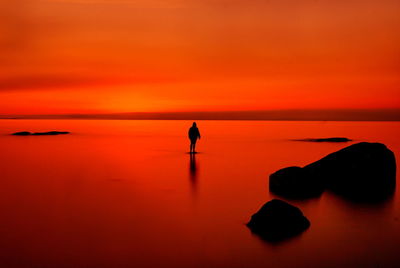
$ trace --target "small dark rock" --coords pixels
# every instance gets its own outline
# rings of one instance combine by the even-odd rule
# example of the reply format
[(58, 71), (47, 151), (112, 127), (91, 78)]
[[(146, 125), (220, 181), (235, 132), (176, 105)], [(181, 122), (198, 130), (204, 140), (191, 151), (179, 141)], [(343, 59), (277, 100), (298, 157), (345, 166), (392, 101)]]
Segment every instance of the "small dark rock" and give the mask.
[(52, 131), (48, 132), (38, 132), (31, 134), (34, 135), (56, 135), (69, 134), (69, 132), (63, 131)]
[(314, 138), (306, 139), (301, 139), (295, 141), (316, 142), (348, 142), (353, 140), (343, 137), (333, 137), (331, 138), (322, 138), (312, 139)]
[(41, 132), (36, 132), (32, 133), (27, 131), (22, 131), (24, 132), (17, 132), (12, 134), (12, 135), (23, 136), (34, 135), (32, 136), (47, 135), (54, 135), (69, 134), (69, 132), (63, 131), (57, 131)]
[(251, 230), (251, 231), (259, 236), (266, 241), (275, 242), (283, 240), (299, 234), (305, 230), (310, 226), (310, 222), (303, 214), (300, 209), (281, 200), (274, 199), (263, 205), (263, 207), (258, 212), (252, 215), (251, 219), (247, 225)]
[(26, 136), (31, 135), (31, 133), (27, 131), (22, 131), (24, 132), (17, 132), (12, 134), (12, 135), (21, 136)]

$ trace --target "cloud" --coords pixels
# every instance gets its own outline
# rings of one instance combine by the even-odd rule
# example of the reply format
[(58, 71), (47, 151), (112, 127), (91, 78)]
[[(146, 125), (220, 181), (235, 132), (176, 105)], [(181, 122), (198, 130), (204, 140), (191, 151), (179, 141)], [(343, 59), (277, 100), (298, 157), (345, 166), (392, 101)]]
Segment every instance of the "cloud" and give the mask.
[(20, 76), (12, 77), (0, 78), (0, 90), (3, 91), (17, 90), (32, 89), (38, 89), (61, 88), (68, 88), (81, 86), (92, 85), (96, 85), (102, 83), (107, 83), (111, 82), (92, 77), (62, 76), (64, 75), (33, 75), (31, 76)]
[(34, 74), (30, 75), (24, 75), (6, 76), (0, 77), (0, 92), (24, 90), (36, 90), (69, 89), (87, 87), (95, 87), (129, 85), (167, 84), (174, 83), (178, 81), (176, 78), (167, 76), (145, 75), (131, 75), (119, 76), (101, 75), (97, 76), (70, 74)]

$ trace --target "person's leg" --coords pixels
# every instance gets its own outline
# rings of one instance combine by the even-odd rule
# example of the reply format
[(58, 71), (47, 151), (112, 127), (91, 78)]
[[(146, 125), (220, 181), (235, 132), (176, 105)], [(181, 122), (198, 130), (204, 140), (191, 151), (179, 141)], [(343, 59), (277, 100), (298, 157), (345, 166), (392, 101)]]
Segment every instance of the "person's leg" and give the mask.
[(191, 142), (190, 145), (190, 153), (192, 153), (193, 149), (193, 142)]
[(196, 141), (194, 141), (193, 144), (193, 153), (197, 152), (195, 151)]

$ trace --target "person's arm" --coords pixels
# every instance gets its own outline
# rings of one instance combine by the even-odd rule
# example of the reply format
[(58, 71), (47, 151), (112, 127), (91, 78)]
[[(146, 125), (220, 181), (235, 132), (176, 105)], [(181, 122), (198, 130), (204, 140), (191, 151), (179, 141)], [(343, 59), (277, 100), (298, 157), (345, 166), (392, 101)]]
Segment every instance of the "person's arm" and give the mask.
[(199, 130), (197, 130), (199, 140), (201, 138)]

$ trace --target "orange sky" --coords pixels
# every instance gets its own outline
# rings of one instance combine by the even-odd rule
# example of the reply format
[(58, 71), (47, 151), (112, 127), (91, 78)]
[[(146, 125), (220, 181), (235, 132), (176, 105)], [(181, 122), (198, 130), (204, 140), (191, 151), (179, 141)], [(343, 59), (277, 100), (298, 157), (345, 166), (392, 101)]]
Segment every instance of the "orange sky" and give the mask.
[(186, 111), (298, 109), (400, 108), (400, 1), (396, 0), (329, 0), (86, 0), (0, 0), (0, 114), (32, 114)]

